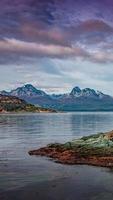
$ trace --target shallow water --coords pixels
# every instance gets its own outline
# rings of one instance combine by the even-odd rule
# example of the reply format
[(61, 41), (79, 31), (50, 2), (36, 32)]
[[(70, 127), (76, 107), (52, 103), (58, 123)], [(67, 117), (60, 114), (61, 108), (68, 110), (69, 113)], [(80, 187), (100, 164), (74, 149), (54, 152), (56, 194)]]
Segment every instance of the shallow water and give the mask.
[[(57, 164), (46, 158), (37, 157), (33, 157), (28, 155), (28, 151), (37, 148), (44, 146), (49, 143), (54, 142), (64, 142), (86, 135), (93, 134), (99, 132), (103, 132), (108, 131), (113, 129), (113, 112), (103, 113), (90, 113), (86, 112), (82, 113), (77, 113), (68, 113), (26, 114), (15, 114), (0, 115), (0, 191), (5, 191), (14, 189), (36, 183), (40, 183), (48, 181), (54, 181), (66, 178), (70, 180), (70, 184), (73, 183), (73, 180), (77, 180), (79, 184), (79, 190), (83, 191), (83, 184), (88, 190), (89, 184), (93, 188), (97, 187), (98, 188), (104, 189), (104, 192), (109, 192), (110, 198), (112, 194), (113, 174), (111, 170), (103, 168), (87, 166), (69, 166)], [(100, 194), (105, 196), (107, 194)], [(93, 199), (96, 199), (95, 195)]]

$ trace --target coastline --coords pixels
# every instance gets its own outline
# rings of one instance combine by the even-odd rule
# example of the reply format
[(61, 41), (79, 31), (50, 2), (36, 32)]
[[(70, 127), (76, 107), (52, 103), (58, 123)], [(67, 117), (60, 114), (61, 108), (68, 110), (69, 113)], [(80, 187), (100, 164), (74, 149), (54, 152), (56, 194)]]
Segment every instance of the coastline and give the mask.
[(59, 113), (55, 110), (51, 110), (47, 109), (49, 110), (43, 110), (29, 111), (23, 111), (25, 110), (21, 111), (23, 110), (19, 111), (1, 111), (0, 114), (21, 114), (34, 113)]

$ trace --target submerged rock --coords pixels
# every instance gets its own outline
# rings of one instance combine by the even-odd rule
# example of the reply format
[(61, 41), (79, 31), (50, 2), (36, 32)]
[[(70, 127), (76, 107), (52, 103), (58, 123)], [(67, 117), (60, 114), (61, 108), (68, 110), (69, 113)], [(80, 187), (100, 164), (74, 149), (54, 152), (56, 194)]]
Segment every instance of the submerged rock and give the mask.
[(47, 147), (41, 148), (37, 150), (35, 150), (29, 151), (29, 155), (35, 155), (46, 156), (52, 158), (57, 162), (59, 162), (65, 164), (84, 164), (100, 166), (107, 167), (113, 167), (113, 131), (105, 133), (99, 133), (94, 135), (82, 137), (82, 138), (74, 140), (70, 142), (63, 144), (56, 143), (47, 145)]

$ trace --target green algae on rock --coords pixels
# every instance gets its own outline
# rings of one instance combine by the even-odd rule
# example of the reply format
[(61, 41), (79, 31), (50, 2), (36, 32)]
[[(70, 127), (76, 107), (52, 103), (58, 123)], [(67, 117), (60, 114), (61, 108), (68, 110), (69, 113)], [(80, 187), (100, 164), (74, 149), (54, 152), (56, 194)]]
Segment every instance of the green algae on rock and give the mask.
[(113, 167), (113, 131), (105, 133), (99, 133), (94, 135), (86, 136), (83, 137), (79, 139), (76, 139), (70, 142), (68, 142), (64, 144), (56, 143), (47, 145), (47, 147), (41, 148), (37, 150), (35, 150), (29, 151), (29, 154), (32, 155), (37, 155), (46, 156), (52, 158), (57, 162), (59, 162), (65, 164), (86, 164), (99, 166), (108, 167)]

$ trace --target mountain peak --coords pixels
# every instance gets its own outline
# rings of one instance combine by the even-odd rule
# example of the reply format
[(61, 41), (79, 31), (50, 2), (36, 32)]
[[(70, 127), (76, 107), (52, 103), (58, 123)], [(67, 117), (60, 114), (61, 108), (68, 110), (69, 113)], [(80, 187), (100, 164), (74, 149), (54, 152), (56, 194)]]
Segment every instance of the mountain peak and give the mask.
[(89, 88), (86, 88), (82, 90), (82, 95), (88, 97), (97, 97), (98, 96), (97, 92), (93, 89)]
[(81, 91), (80, 87), (76, 86), (73, 88), (73, 89), (77, 91)]
[(23, 96), (27, 96), (31, 97), (32, 96), (36, 96), (40, 95), (43, 96), (47, 94), (41, 90), (36, 89), (32, 84), (25, 84), (24, 86), (20, 87), (19, 87), (16, 89), (11, 91), (10, 94), (14, 96), (19, 96), (19, 97)]
[(31, 84), (26, 84), (20, 88), (22, 88), (22, 89), (27, 91), (36, 92), (40, 90), (38, 90)]
[(96, 91), (94, 89), (88, 88), (81, 89), (77, 86), (73, 88), (70, 94), (71, 95), (75, 97), (97, 97), (98, 95)]
[(27, 88), (34, 88), (37, 89), (31, 84), (25, 84), (24, 87)]
[(79, 96), (81, 92), (81, 89), (77, 86), (73, 88), (70, 94), (70, 95), (75, 96)]

